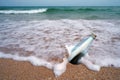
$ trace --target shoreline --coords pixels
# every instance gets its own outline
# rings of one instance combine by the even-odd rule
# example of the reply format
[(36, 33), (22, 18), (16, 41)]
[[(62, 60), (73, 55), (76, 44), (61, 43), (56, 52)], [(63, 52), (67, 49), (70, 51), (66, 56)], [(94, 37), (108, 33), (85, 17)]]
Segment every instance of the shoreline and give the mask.
[(9, 59), (0, 59), (0, 80), (120, 80), (120, 68), (106, 67), (102, 67), (100, 71), (98, 72), (93, 71), (89, 70), (82, 64), (77, 65), (73, 65), (69, 63), (67, 65), (66, 71), (60, 76), (56, 78), (52, 70), (45, 68), (47, 67), (39, 66), (33, 66), (30, 62), (20, 61), (16, 61)]

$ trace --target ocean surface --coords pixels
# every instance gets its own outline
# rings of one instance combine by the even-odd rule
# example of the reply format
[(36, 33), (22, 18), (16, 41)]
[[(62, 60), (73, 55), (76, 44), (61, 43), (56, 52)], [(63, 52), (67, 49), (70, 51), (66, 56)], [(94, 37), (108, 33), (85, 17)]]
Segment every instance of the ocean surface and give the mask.
[(28, 7), (22, 6), (24, 7), (0, 7), (0, 58), (7, 58), (20, 61), (28, 61), (32, 63), (33, 65), (38, 66), (44, 66), (50, 69), (52, 69), (56, 76), (60, 76), (64, 71), (65, 73), (67, 62), (68, 64), (67, 58), (68, 54), (67, 50), (65, 46), (68, 45), (74, 45), (78, 43), (84, 38), (93, 33), (97, 35), (97, 37), (93, 42), (88, 52), (89, 56), (85, 57), (82, 58), (83, 62), (82, 63), (87, 67), (92, 70), (99, 71), (98, 67), (120, 67), (120, 14), (120, 7), (118, 6), (110, 7), (112, 6), (106, 6), (98, 7), (100, 6), (89, 7), (91, 6), (85, 7), (56, 7), (58, 6), (50, 7), (51, 6), (45, 7), (37, 7), (30, 6), (32, 7)]

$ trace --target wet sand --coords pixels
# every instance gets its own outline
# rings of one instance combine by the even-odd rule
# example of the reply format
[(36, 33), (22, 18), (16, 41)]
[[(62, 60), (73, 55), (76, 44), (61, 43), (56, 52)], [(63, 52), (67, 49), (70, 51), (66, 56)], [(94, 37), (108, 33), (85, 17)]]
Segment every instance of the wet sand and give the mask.
[(111, 68), (113, 67), (101, 68), (102, 69), (98, 72), (95, 72), (87, 69), (84, 65), (80, 64), (81, 65), (73, 65), (69, 63), (68, 63), (67, 67), (66, 72), (61, 75), (61, 76), (56, 78), (53, 73), (52, 70), (48, 69), (44, 67), (37, 66), (33, 66), (31, 63), (27, 62), (20, 61), (16, 61), (8, 59), (0, 59), (0, 80), (120, 80), (120, 68)]

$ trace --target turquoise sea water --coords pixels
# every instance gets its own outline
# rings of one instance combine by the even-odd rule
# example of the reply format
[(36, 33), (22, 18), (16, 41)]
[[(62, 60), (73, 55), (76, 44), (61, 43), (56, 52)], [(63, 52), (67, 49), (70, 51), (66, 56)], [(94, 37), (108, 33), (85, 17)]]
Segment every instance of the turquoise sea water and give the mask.
[[(26, 20), (24, 19), (28, 20), (39, 19), (37, 20), (44, 19), (89, 19), (87, 20), (96, 19), (120, 19), (120, 6), (100, 6), (102, 7), (98, 6), (80, 7), (79, 6), (77, 7), (78, 6), (74, 7), (76, 6), (72, 7), (56, 7), (58, 6), (51, 7), (47, 6), (49, 7), (36, 7), (38, 6), (34, 7), (30, 6), (28, 7), (22, 6), (24, 7), (0, 7), (0, 18), (1, 16), (0, 20), (10, 19), (11, 20), (24, 20), (22, 19)], [(42, 11), (43, 10), (45, 11)]]

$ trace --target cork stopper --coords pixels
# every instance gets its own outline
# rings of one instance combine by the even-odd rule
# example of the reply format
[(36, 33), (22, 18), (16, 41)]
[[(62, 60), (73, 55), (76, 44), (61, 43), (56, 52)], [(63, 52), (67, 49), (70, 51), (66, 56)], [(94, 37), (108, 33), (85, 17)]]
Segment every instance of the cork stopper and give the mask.
[(97, 37), (93, 32), (91, 35), (93, 38), (94, 39)]

